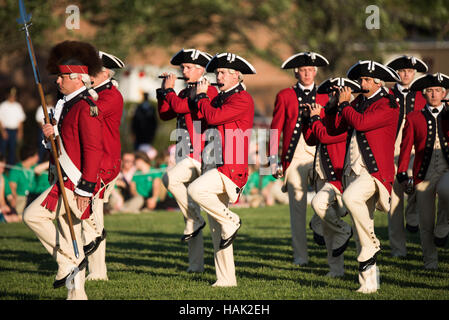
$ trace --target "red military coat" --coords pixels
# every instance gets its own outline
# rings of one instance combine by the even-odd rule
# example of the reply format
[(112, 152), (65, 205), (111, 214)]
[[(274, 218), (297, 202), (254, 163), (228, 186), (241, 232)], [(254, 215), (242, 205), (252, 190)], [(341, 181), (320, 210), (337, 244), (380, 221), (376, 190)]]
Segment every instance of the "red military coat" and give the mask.
[[(92, 194), (98, 191), (100, 182), (100, 166), (103, 155), (103, 122), (101, 110), (97, 116), (91, 116), (90, 112), (90, 108), (93, 103), (90, 99), (86, 89), (70, 100), (64, 103), (63, 109), (57, 125), (61, 141), (70, 159), (76, 167), (81, 173), (81, 178), (76, 186), (69, 178), (64, 181), (65, 186), (73, 191), (76, 187), (81, 190)], [(60, 194), (59, 185), (57, 182), (41, 205), (52, 211), (56, 210), (56, 205)], [(91, 210), (90, 205), (86, 210), (81, 218), (84, 219), (89, 216)]]
[[(430, 163), (434, 147), (434, 144), (437, 134), (439, 138), (442, 150), (447, 162), (449, 163), (449, 118), (444, 119), (441, 111), (436, 120), (429, 110), (425, 107), (419, 111), (412, 112), (407, 116), (402, 135), (402, 140), (400, 148), (400, 154), (398, 164), (398, 171), (397, 176), (399, 183), (408, 179), (407, 171), (412, 147), (414, 146), (415, 150), (415, 157), (413, 165), (413, 176), (415, 185), (424, 180)], [(440, 130), (436, 133), (436, 121), (440, 121)]]
[[(277, 130), (270, 133), (270, 156), (278, 154), (279, 144), (281, 137), (281, 132), (283, 137), (281, 161), (283, 166), (284, 174), (290, 163), (302, 130), (301, 127), (302, 120), (298, 118), (299, 112), (299, 104), (315, 102), (323, 106), (327, 103), (329, 98), (327, 94), (316, 94), (316, 87), (308, 95), (311, 101), (306, 101), (306, 97), (297, 84), (296, 86), (284, 89), (279, 92), (276, 97), (271, 126), (271, 130)], [(293, 144), (292, 137), (295, 137)]]
[(109, 80), (107, 83), (95, 89), (98, 94), (98, 100), (95, 101), (103, 116), (103, 145), (104, 155), (101, 162), (100, 176), (104, 184), (108, 184), (119, 174), (121, 167), (121, 151), (120, 128), (121, 120), (123, 112), (123, 97), (114, 85)]
[[(189, 105), (188, 88), (181, 91), (177, 96), (173, 89), (166, 90), (158, 89), (157, 100), (158, 98), (158, 110), (160, 118), (165, 121), (178, 117), (177, 129), (187, 129), (190, 139), (191, 147), (189, 156), (200, 161), (201, 153), (204, 147), (204, 132), (207, 127), (207, 125), (201, 113), (191, 111)], [(210, 99), (213, 99), (218, 93), (217, 89), (210, 85), (208, 88), (207, 94)], [(194, 121), (200, 121), (201, 128), (194, 128)]]
[(395, 174), (394, 159), (394, 147), (397, 129), (399, 114), (399, 107), (392, 108), (389, 103), (396, 103), (387, 99), (387, 93), (382, 89), (378, 94), (368, 99), (366, 108), (362, 113), (357, 111), (363, 103), (363, 95), (359, 95), (349, 106), (342, 109), (342, 116), (341, 121), (338, 126), (338, 130), (332, 134), (348, 131), (348, 139), (350, 139), (355, 128), (357, 139), (362, 157), (370, 174), (381, 182), (385, 186), (389, 193), (391, 192)]
[(203, 96), (199, 95), (195, 100), (197, 104), (199, 112), (203, 115), (209, 127), (216, 128), (220, 134), (223, 164), (216, 169), (229, 178), (241, 189), (246, 183), (248, 178), (248, 162), (249, 148), (253, 124), (254, 112), (254, 103), (250, 94), (240, 85), (226, 93), (221, 93), (211, 101)]
[(90, 106), (88, 102), (82, 98), (70, 105), (72, 100), (77, 100), (77, 97), (64, 104), (65, 105), (58, 123), (58, 127), (62, 142), (68, 155), (77, 168), (81, 171), (82, 175), (81, 180), (89, 183), (89, 186), (78, 185), (77, 187), (83, 190), (93, 192), (95, 184), (98, 182), (100, 165), (103, 155), (103, 118), (100, 110), (99, 116), (90, 116)]
[(315, 145), (319, 143), (319, 147), (317, 147), (317, 152), (320, 152), (320, 157), (326, 178), (325, 179), (339, 189), (343, 194), (342, 179), (346, 148), (347, 132), (334, 136), (329, 134), (327, 128), (333, 128), (333, 124), (335, 123), (335, 115), (326, 115), (323, 108), (321, 111), (320, 116), (315, 116), (310, 119), (310, 123), (306, 126), (304, 134), (307, 142), (310, 145)]

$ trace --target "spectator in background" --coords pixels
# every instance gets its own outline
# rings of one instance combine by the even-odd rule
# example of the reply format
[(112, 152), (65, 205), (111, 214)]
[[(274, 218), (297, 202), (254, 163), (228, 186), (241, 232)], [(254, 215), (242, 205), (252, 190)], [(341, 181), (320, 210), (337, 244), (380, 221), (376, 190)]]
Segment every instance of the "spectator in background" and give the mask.
[[(180, 209), (176, 201), (176, 200), (171, 192), (167, 190), (163, 183), (161, 184), (161, 188), (159, 196), (159, 200), (156, 209), (159, 210), (173, 210)], [(156, 167), (159, 171), (162, 177), (166, 173), (167, 169), (173, 165), (170, 166), (171, 161), (171, 157), (170, 148), (167, 148), (164, 152), (159, 154), (155, 159)]]
[(134, 144), (134, 150), (139, 150), (140, 145), (152, 145), (158, 125), (158, 121), (155, 108), (150, 104), (148, 97), (148, 93), (144, 93), (144, 99), (142, 103), (137, 106), (135, 113), (132, 119), (131, 129), (135, 139)]
[(262, 206), (264, 201), (263, 197), (260, 192), (260, 177), (257, 165), (249, 165), (249, 170), (248, 174), (249, 174), (248, 180), (242, 192), (241, 197), (241, 201), (244, 206), (247, 205), (252, 208), (256, 208)]
[(261, 175), (257, 165), (249, 165), (249, 177), (241, 196), (241, 202), (243, 206), (247, 206), (254, 208), (265, 206), (271, 206), (277, 203), (284, 204), (288, 204), (288, 195), (282, 192), (282, 180), (274, 178), (272, 175)]
[(262, 194), (264, 198), (266, 206), (271, 206), (276, 204), (276, 203), (289, 205), (288, 194), (283, 192), (282, 193), (283, 179), (276, 179), (271, 175), (263, 175), (262, 178)]
[(140, 213), (141, 209), (146, 210), (144, 209), (154, 210), (157, 205), (162, 182), (161, 179), (161, 173), (157, 170), (153, 170), (151, 166), (150, 160), (144, 152), (135, 152), (135, 161), (136, 171), (130, 185), (130, 190), (132, 197), (124, 203), (121, 211), (128, 213)]
[[(35, 119), (38, 125), (37, 140), (38, 151), (39, 159), (39, 163), (44, 162), (44, 158), (48, 151), (44, 146), (42, 142), (44, 139), (43, 130), (42, 132), (42, 127), (45, 122), (45, 118), (42, 105), (41, 105), (36, 109)], [(52, 95), (48, 94), (46, 95), (45, 96), (45, 100), (47, 104), (47, 110), (49, 114), (50, 115), (52, 115), (54, 111), (54, 99)], [(53, 117), (51, 116), (50, 116), (50, 120)]]
[(34, 169), (39, 159), (37, 149), (35, 146), (23, 145), (20, 151), (20, 158), (21, 162), (16, 165), (10, 170), (8, 178), (13, 200), (10, 204), (15, 208), (17, 213), (21, 215), (27, 203), (27, 197), (33, 188), (34, 180)]
[(3, 154), (0, 154), (0, 222), (4, 222), (8, 223), (13, 222), (17, 222), (21, 221), (21, 216), (16, 213), (14, 209), (8, 205), (7, 197), (11, 195), (11, 191), (8, 182), (8, 180), (4, 172), (6, 164), (5, 157)]
[(115, 187), (111, 194), (108, 205), (109, 206), (108, 210), (115, 211), (120, 211), (123, 206), (124, 202), (131, 198), (130, 185), (134, 174), (136, 170), (135, 163), (134, 165), (135, 159), (134, 153), (129, 152), (125, 152), (122, 154), (121, 165), (121, 171), (118, 176)]
[(27, 199), (26, 206), (27, 206), (42, 193), (50, 187), (51, 185), (49, 181), (49, 170), (48, 172), (49, 164), (49, 157), (50, 153), (47, 151), (44, 155), (43, 162), (37, 164), (34, 168), (34, 176), (32, 188), (29, 193)]
[(7, 100), (6, 100), (0, 104), (0, 120), (2, 128), (2, 140), (0, 146), (0, 152), (7, 156), (7, 164), (12, 165), (16, 163), (16, 153), (17, 141), (21, 141), (23, 136), (23, 122), (25, 121), (26, 117), (21, 104), (17, 100), (17, 89), (13, 87), (10, 91)]
[(158, 155), (158, 151), (153, 147), (149, 144), (141, 144), (136, 151), (140, 151), (146, 153), (151, 162), (155, 161)]

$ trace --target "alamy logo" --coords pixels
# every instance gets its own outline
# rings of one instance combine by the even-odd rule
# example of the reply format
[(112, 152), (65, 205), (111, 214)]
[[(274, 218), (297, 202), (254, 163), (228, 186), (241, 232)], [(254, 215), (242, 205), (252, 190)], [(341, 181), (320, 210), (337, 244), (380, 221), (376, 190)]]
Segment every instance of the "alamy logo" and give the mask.
[(365, 12), (367, 14), (371, 14), (366, 18), (365, 22), (365, 25), (368, 30), (375, 29), (380, 29), (380, 11), (378, 6), (376, 5), (369, 5), (368, 7), (367, 5)]
[[(194, 121), (193, 137), (190, 137), (188, 131), (184, 129), (176, 129), (171, 132), (170, 137), (170, 141), (176, 141), (176, 149), (175, 158), (177, 163), (192, 153), (194, 159), (206, 165), (239, 164), (260, 164), (260, 174), (265, 175), (272, 175), (269, 165), (278, 161), (277, 157), (272, 158), (267, 156), (267, 149), (269, 139), (270, 141), (270, 154), (277, 155), (278, 145), (278, 130), (261, 128), (244, 130), (238, 129), (226, 129), (224, 133), (215, 128), (209, 128), (201, 134), (201, 121)], [(255, 154), (250, 153), (250, 145), (253, 145), (257, 151)], [(205, 148), (201, 151), (202, 144)]]
[(80, 29), (80, 11), (78, 6), (74, 5), (69, 5), (66, 9), (65, 13), (70, 15), (66, 18), (65, 24), (66, 28), (70, 30), (76, 29)]

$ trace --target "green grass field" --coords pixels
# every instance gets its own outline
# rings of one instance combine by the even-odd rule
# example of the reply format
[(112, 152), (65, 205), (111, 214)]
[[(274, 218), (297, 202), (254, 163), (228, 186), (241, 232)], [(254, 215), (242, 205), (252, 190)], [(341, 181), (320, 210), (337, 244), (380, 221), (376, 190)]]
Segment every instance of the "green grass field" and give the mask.
[[(378, 258), (381, 286), (377, 293), (368, 295), (357, 293), (358, 285), (355, 244), (352, 240), (345, 254), (346, 275), (338, 280), (325, 277), (327, 270), (325, 249), (313, 242), (311, 229), (307, 228), (310, 262), (306, 267), (295, 266), (292, 261), (288, 206), (276, 206), (271, 208), (248, 209), (234, 209), (243, 220), (243, 225), (234, 244), (235, 261), (238, 286), (229, 288), (210, 287), (215, 280), (212, 244), (208, 227), (204, 228), (205, 246), (205, 272), (201, 274), (187, 274), (187, 246), (179, 241), (184, 223), (180, 212), (162, 211), (137, 215), (109, 215), (105, 217), (105, 225), (108, 232), (107, 245), (107, 262), (109, 281), (86, 282), (86, 292), (90, 300), (103, 299), (188, 300), (291, 300), (328, 299), (334, 300), (371, 299), (394, 300), (449, 300), (449, 248), (439, 249), (439, 271), (427, 271), (423, 269), (421, 251), (418, 234), (408, 234), (408, 258), (391, 258), (387, 230), (387, 215), (376, 211), (376, 233), (380, 240), (383, 250)], [(22, 223), (0, 225), (0, 300), (55, 300), (66, 299), (66, 288), (51, 289), (57, 268), (56, 263), (29, 229)], [(312, 213), (309, 206), (308, 222)]]

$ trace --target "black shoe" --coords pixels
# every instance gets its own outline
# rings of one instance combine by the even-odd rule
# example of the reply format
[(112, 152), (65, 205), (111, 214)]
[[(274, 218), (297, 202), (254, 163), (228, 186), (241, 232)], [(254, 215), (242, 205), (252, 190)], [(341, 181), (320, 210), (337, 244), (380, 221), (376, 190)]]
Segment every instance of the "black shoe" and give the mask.
[[(64, 286), (67, 279), (70, 275), (72, 273), (68, 273), (64, 278), (57, 280), (54, 281), (53, 286), (54, 289)], [(87, 263), (87, 258), (85, 257), (78, 266), (79, 271), (83, 270), (86, 267)]]
[(363, 262), (360, 262), (359, 265), (359, 272), (363, 272), (367, 270), (368, 268), (376, 263), (377, 254), (381, 251), (380, 250), (376, 252), (373, 257)]
[[(105, 239), (106, 239), (106, 234), (107, 234), (105, 229), (103, 229), (101, 236), (100, 235), (101, 241)], [(98, 240), (98, 237), (97, 238)]]
[(419, 227), (418, 225), (416, 226), (408, 225), (410, 224), (406, 223), (406, 229), (411, 233), (417, 233), (419, 231)]
[(351, 231), (350, 235), (345, 243), (340, 247), (332, 251), (332, 255), (333, 257), (337, 257), (344, 253), (349, 243), (349, 240), (352, 238), (353, 234), (352, 228), (351, 227)]
[(441, 248), (445, 247), (446, 244), (449, 236), (449, 234), (445, 236), (446, 237), (441, 238), (434, 236), (434, 243), (436, 246)]
[(96, 251), (100, 244), (106, 237), (106, 231), (107, 230), (103, 229), (101, 236), (96, 237), (95, 240), (94, 240), (85, 246), (83, 246), (84, 253), (86, 257), (90, 256), (92, 254)]
[(196, 230), (192, 233), (191, 234), (183, 235), (181, 239), (181, 242), (186, 242), (198, 235), (201, 230), (205, 227), (206, 223), (204, 220), (204, 223)]
[(241, 228), (242, 221), (240, 219), (239, 226), (232, 236), (227, 239), (221, 239), (219, 247), (221, 248), (219, 249), (224, 249), (231, 245), (236, 237), (237, 235), (238, 230)]
[(311, 221), (309, 224), (310, 229), (313, 231), (313, 238), (316, 244), (321, 245), (319, 246), (323, 246), (325, 245), (325, 241), (323, 236), (316, 233), (312, 227)]

